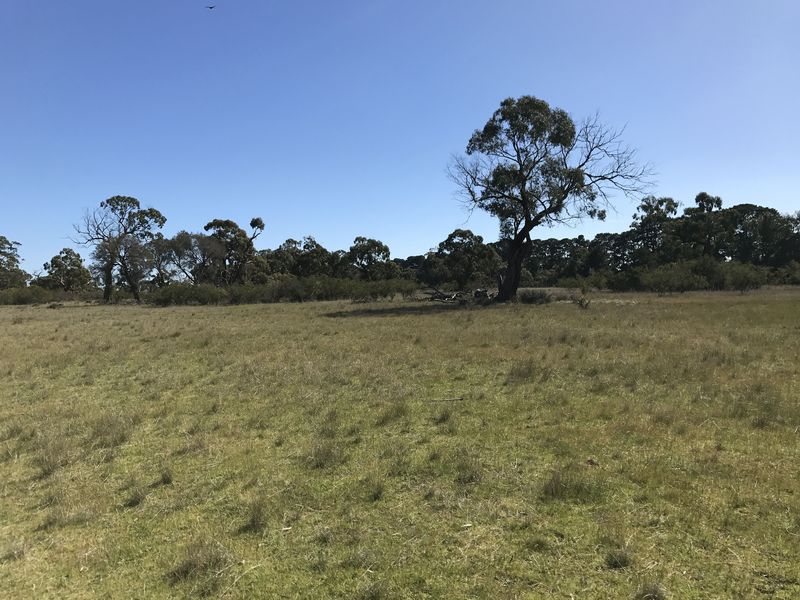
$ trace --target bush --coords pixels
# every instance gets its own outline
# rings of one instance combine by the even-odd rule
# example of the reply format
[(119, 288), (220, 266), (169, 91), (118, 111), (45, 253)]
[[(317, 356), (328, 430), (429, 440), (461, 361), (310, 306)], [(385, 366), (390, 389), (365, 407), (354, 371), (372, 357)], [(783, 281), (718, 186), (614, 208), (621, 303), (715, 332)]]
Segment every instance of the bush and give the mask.
[(97, 290), (72, 291), (68, 292), (60, 289), (49, 289), (36, 285), (31, 286), (5, 289), (0, 291), (0, 305), (52, 304), (73, 301), (93, 301), (101, 299), (101, 293)]
[(195, 285), (184, 283), (174, 284), (155, 290), (146, 297), (147, 301), (158, 306), (179, 305), (202, 305), (219, 304), (228, 301), (228, 294), (224, 289), (208, 284), (201, 284)]
[(57, 292), (37, 286), (23, 287), (0, 290), (0, 304), (7, 305), (17, 305), (40, 304), (53, 302), (57, 300), (59, 295)]
[(693, 275), (703, 278), (706, 283), (703, 289), (721, 290), (725, 288), (725, 276), (723, 263), (709, 256), (704, 256), (696, 260), (686, 263)]
[(674, 292), (681, 292), (701, 290), (710, 288), (709, 283), (706, 278), (693, 272), (693, 265), (689, 263), (671, 263), (643, 272), (641, 276), (641, 284), (644, 289), (662, 294)]
[(739, 263), (729, 263), (725, 265), (724, 273), (725, 275), (725, 285), (727, 289), (732, 289), (744, 293), (751, 290), (760, 288), (764, 281), (764, 277), (761, 271), (752, 265)]
[(783, 268), (776, 269), (773, 275), (774, 279), (774, 283), (781, 285), (800, 285), (800, 262), (793, 261)]
[(386, 298), (392, 298), (398, 294), (408, 297), (418, 289), (416, 282), (406, 279), (377, 280), (372, 281), (323, 277), (298, 278), (291, 275), (278, 275), (259, 285), (247, 284), (221, 288), (206, 284), (191, 285), (186, 283), (174, 284), (155, 290), (146, 297), (147, 302), (160, 306), (196, 304), (202, 305), (227, 303), (236, 304), (271, 303), (287, 301), (292, 302), (350, 299), (356, 301), (373, 301)]
[(530, 289), (520, 289), (517, 294), (517, 300), (522, 303), (527, 304), (534, 304), (538, 305), (551, 303), (553, 300), (553, 296), (544, 290)]
[(623, 291), (639, 290), (645, 288), (642, 279), (643, 275), (641, 271), (637, 269), (629, 269), (629, 270), (617, 272), (608, 272), (605, 277), (607, 287), (611, 290), (616, 292)]

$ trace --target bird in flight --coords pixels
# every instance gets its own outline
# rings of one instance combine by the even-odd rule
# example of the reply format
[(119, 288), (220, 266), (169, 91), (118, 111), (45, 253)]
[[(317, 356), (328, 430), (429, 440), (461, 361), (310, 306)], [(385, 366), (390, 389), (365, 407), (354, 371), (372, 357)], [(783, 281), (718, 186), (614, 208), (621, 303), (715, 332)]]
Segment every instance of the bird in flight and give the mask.
[(212, 10), (216, 8), (216, 5), (210, 5), (206, 6), (207, 9)]

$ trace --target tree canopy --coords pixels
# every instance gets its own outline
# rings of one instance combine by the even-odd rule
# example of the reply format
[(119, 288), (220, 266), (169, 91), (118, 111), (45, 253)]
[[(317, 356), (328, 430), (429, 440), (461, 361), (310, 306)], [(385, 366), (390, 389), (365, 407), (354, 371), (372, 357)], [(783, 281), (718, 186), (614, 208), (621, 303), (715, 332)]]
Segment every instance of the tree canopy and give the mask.
[(44, 264), (45, 274), (37, 278), (35, 283), (44, 287), (63, 290), (67, 292), (85, 290), (91, 285), (91, 275), (89, 271), (84, 265), (80, 254), (70, 248), (64, 248), (48, 262)]
[(10, 240), (4, 236), (0, 235), (0, 289), (19, 287), (25, 284), (29, 277), (20, 267), (20, 260), (18, 252), (19, 243)]

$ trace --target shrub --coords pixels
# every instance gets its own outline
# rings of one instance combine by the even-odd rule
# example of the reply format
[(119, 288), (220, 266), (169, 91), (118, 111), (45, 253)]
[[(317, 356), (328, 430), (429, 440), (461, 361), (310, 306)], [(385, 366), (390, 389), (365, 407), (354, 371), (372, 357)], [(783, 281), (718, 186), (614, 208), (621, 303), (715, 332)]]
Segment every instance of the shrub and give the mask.
[(725, 277), (723, 263), (709, 256), (703, 256), (698, 259), (686, 263), (693, 275), (703, 278), (706, 282), (706, 289), (721, 290), (725, 288)]
[(522, 303), (527, 304), (533, 304), (538, 305), (551, 303), (553, 300), (553, 296), (544, 290), (532, 289), (520, 289), (517, 294), (517, 300)]
[(303, 278), (283, 274), (271, 277), (264, 282), (257, 285), (252, 284), (236, 285), (225, 289), (206, 284), (193, 285), (184, 283), (170, 285), (151, 292), (147, 297), (148, 302), (160, 306), (194, 304), (245, 304), (350, 299), (356, 301), (372, 301), (394, 297), (397, 293), (407, 297), (411, 295), (419, 288), (416, 282), (408, 279), (396, 279), (371, 281), (354, 279), (335, 278), (326, 276)]
[(771, 282), (780, 285), (800, 285), (800, 262), (796, 261), (793, 261), (784, 267), (776, 269), (774, 271)]
[(752, 265), (739, 263), (729, 263), (725, 265), (725, 288), (732, 289), (738, 291), (743, 294), (748, 291), (760, 288), (765, 279), (761, 271)]
[(23, 287), (0, 290), (0, 304), (5, 305), (17, 305), (40, 304), (56, 301), (58, 293), (38, 286), (31, 286), (29, 287)]
[(709, 289), (709, 281), (704, 277), (693, 272), (691, 263), (673, 263), (658, 267), (649, 271), (645, 271), (641, 276), (641, 284), (644, 289), (662, 294), (674, 292), (682, 292)]
[(224, 303), (228, 301), (228, 294), (225, 289), (208, 284), (203, 284), (193, 285), (185, 283), (179, 283), (160, 288), (150, 293), (147, 297), (147, 301), (158, 306), (179, 305), (207, 305)]

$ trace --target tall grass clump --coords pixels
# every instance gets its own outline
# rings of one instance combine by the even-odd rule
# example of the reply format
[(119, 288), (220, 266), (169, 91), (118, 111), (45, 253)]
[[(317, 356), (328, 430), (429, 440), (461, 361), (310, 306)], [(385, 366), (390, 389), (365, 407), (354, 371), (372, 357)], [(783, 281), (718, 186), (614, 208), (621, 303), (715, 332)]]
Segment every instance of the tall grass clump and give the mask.
[(239, 531), (243, 533), (258, 533), (264, 530), (267, 526), (268, 514), (268, 504), (267, 500), (262, 494), (252, 499), (248, 506), (246, 522), (240, 527)]
[(214, 592), (218, 587), (222, 576), (226, 569), (232, 565), (234, 561), (229, 551), (217, 541), (205, 539), (198, 539), (189, 544), (184, 550), (182, 560), (167, 573), (168, 580), (174, 584), (185, 582), (193, 582), (192, 591), (199, 595), (206, 596)]
[(601, 499), (603, 492), (601, 484), (594, 475), (590, 475), (585, 467), (573, 463), (562, 467), (553, 469), (542, 485), (542, 496), (545, 500), (556, 501), (565, 501), (591, 503)]
[(652, 582), (645, 582), (637, 589), (633, 597), (633, 600), (666, 600), (667, 596), (662, 587), (658, 583)]
[(35, 445), (36, 449), (33, 459), (33, 465), (38, 469), (40, 478), (45, 478), (50, 476), (57, 470), (69, 464), (70, 460), (70, 448), (66, 440), (63, 435), (56, 433), (49, 433), (41, 436), (36, 440)]

